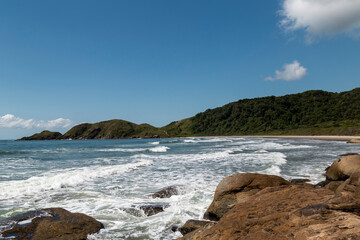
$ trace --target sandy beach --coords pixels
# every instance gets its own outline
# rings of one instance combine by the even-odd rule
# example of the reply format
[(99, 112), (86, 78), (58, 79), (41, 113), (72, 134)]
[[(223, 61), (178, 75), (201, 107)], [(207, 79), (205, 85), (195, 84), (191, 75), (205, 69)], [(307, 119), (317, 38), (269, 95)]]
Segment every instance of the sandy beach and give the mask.
[(275, 135), (273, 136), (250, 136), (252, 137), (271, 138), (280, 138), (299, 139), (311, 139), (318, 140), (335, 141), (348, 141), (352, 139), (360, 139), (360, 136), (342, 136), (324, 135), (313, 136), (289, 135)]

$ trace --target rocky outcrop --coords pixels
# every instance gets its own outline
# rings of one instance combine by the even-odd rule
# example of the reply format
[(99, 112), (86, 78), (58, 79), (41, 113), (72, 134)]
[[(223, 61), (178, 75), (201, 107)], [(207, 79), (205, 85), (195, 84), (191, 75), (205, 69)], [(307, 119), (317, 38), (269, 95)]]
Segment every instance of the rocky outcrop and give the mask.
[(290, 183), (282, 178), (277, 176), (271, 175), (267, 175), (252, 173), (246, 173), (244, 174), (238, 174), (226, 177), (227, 178), (223, 179), (217, 187), (215, 192), (214, 199), (210, 206), (204, 214), (204, 218), (207, 219), (217, 221), (223, 216), (238, 203), (246, 201), (249, 197), (255, 194), (261, 190), (267, 187), (279, 186), (284, 185), (290, 185)]
[(104, 228), (103, 224), (93, 218), (81, 213), (73, 213), (61, 208), (49, 208), (29, 212), (11, 217), (0, 222), (1, 237), (15, 239), (35, 239), (39, 240), (46, 239), (79, 240), (87, 239), (87, 235), (95, 233)]
[[(273, 239), (277, 240), (296, 239), (360, 239), (360, 171), (352, 170), (358, 166), (358, 155), (353, 154), (342, 157), (340, 162), (336, 160), (326, 171), (327, 180), (317, 185), (308, 184), (303, 181), (295, 181), (291, 184), (285, 180), (266, 175), (256, 174), (238, 174), (225, 178), (217, 187), (213, 202), (207, 211), (218, 216), (218, 221), (210, 224), (203, 223), (194, 227), (188, 222), (183, 226), (185, 230), (183, 240), (217, 239)], [(345, 165), (340, 164), (343, 160)]]
[(360, 206), (354, 198), (345, 194), (334, 195), (334, 192), (326, 189), (318, 189), (308, 185), (295, 185), (271, 187), (266, 188), (247, 198), (247, 200), (238, 203), (214, 225), (212, 227), (200, 228), (183, 237), (182, 239), (257, 239), (330, 239), (360, 239), (360, 230), (358, 224), (360, 224), (360, 217), (356, 213), (360, 210)]
[(358, 154), (352, 154), (340, 158), (333, 163), (328, 169), (327, 167), (326, 173), (325, 175), (328, 180), (334, 181), (338, 181), (345, 180), (350, 177), (353, 173), (359, 171), (360, 169), (360, 155)]

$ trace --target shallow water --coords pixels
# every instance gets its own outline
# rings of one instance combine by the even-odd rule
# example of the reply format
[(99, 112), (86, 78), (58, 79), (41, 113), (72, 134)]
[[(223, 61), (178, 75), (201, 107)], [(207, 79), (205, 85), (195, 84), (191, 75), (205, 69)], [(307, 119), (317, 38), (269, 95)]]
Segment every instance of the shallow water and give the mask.
[[(346, 144), (345, 142), (336, 142), (300, 139), (223, 138), (177, 138), (171, 139), (94, 140), (62, 141), (0, 141), (0, 220), (18, 213), (41, 208), (61, 207), (73, 212), (81, 212), (89, 215), (104, 223), (105, 227), (100, 233), (92, 235), (89, 239), (174, 239), (181, 236), (180, 232), (174, 233), (169, 229), (174, 225), (180, 226), (189, 218), (200, 219), (211, 202), (216, 186), (225, 176), (242, 172), (254, 172), (279, 175), (287, 179), (307, 177), (314, 183), (323, 180), (324, 169), (342, 154), (359, 151), (359, 145)], [(166, 203), (171, 205), (164, 212), (148, 217), (143, 214), (134, 214), (134, 210), (140, 203)], [(172, 185), (182, 185), (180, 194), (167, 199), (153, 199), (149, 195), (160, 189)]]

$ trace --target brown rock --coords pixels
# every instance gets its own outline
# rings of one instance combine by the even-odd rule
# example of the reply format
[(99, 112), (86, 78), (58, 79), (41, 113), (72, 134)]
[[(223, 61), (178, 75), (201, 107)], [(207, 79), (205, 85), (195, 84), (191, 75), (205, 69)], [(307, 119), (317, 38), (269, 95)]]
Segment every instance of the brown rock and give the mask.
[(360, 138), (353, 138), (355, 139), (351, 139), (346, 143), (360, 143)]
[(204, 218), (207, 219), (216, 221), (226, 214), (230, 209), (234, 207), (237, 203), (246, 201), (246, 199), (260, 191), (262, 189), (269, 187), (285, 185), (289, 185), (290, 183), (282, 178), (277, 176), (252, 173), (241, 173), (224, 178), (219, 184), (216, 189), (214, 199), (210, 206), (204, 214)]
[(326, 174), (325, 174), (327, 179), (332, 180), (338, 181), (339, 180), (345, 180), (351, 176), (354, 172), (360, 171), (360, 154), (355, 154), (357, 155), (351, 155), (345, 156), (337, 160), (326, 170)]
[(183, 237), (182, 239), (191, 240), (189, 239), (198, 240), (203, 239), (210, 240), (245, 239), (249, 240), (256, 239), (285, 239), (360, 239), (360, 217), (352, 212), (353, 210), (360, 209), (354, 202), (354, 198), (349, 195), (343, 194), (334, 195), (332, 191), (322, 188), (315, 188), (308, 185), (292, 185), (286, 186), (268, 187), (249, 197), (244, 202), (239, 202), (222, 217), (217, 224), (207, 228), (199, 229)]
[(73, 213), (61, 208), (48, 208), (17, 215), (4, 220), (0, 222), (0, 226), (7, 226), (2, 233), (3, 237), (14, 237), (11, 239), (35, 239), (39, 240), (46, 239), (79, 240), (87, 239), (87, 235), (95, 233), (105, 226), (93, 218), (81, 213)]

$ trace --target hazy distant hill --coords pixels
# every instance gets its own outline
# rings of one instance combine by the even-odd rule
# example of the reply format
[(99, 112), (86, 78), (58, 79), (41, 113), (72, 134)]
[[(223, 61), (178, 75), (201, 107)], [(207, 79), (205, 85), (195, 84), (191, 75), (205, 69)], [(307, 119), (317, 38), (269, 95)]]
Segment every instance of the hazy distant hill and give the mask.
[[(317, 90), (277, 97), (272, 96), (268, 97), (241, 100), (213, 109), (209, 109), (190, 118), (171, 123), (165, 127), (159, 128), (154, 127), (148, 124), (142, 124), (138, 125), (133, 123), (121, 120), (112, 120), (91, 124), (86, 123), (75, 126), (67, 132), (60, 138), (57, 133), (53, 139), (100, 139), (133, 138), (168, 137), (191, 136), (210, 136), (219, 135), (228, 136), (232, 135), (281, 134), (318, 135), (360, 135), (360, 87), (351, 91), (336, 93)], [(35, 135), (21, 140), (33, 140), (44, 135)], [(46, 138), (50, 135), (47, 131)]]

